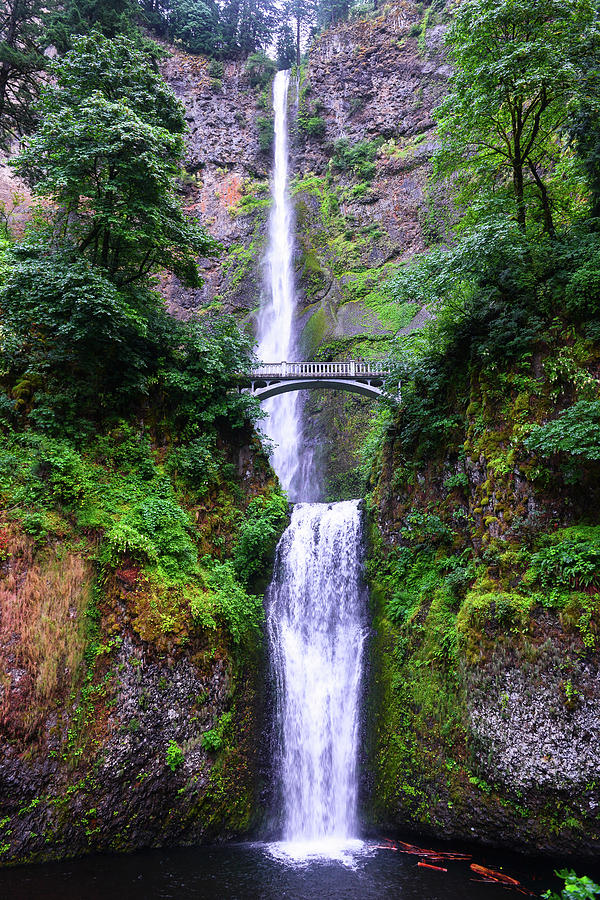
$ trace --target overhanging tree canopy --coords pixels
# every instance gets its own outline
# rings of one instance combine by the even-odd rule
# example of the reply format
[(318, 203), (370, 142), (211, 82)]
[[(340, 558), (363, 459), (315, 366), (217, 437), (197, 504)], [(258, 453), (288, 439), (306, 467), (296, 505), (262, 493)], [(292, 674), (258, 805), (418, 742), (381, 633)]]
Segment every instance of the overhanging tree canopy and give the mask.
[(516, 218), (521, 228), (525, 229), (528, 206), (540, 208), (545, 231), (553, 234), (552, 197), (549, 182), (561, 148), (561, 134), (572, 102), (585, 82), (586, 63), (581, 51), (583, 45), (600, 48), (596, 10), (592, 0), (467, 0), (458, 9), (447, 39), (450, 56), (455, 68), (450, 93), (437, 110), (442, 149), (437, 158), (437, 172), (462, 172), (464, 186), (470, 194), (483, 186), (497, 186), (510, 178)]

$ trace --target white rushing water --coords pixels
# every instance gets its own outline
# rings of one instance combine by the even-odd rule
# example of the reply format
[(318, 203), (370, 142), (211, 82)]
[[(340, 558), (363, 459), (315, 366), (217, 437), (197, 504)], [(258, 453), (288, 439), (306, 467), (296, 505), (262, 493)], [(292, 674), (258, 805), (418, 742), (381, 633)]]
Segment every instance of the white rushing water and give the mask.
[[(300, 503), (293, 508), (291, 523), (279, 542), (273, 579), (266, 597), (270, 654), (275, 681), (279, 748), (276, 765), (283, 808), (282, 841), (270, 845), (270, 853), (291, 860), (321, 857), (349, 860), (362, 845), (357, 839), (357, 762), (362, 650), (365, 637), (364, 608), (361, 574), (361, 517), (356, 500), (336, 504)], [(296, 301), (293, 272), (293, 215), (289, 194), (288, 108), (289, 72), (281, 71), (275, 76), (273, 94), (275, 148), (267, 262), (268, 298), (258, 317), (258, 355), (265, 363), (297, 360), (294, 324)], [(311, 453), (302, 440), (301, 400), (295, 391), (271, 399), (264, 406), (269, 415), (264, 429), (275, 445), (272, 462), (281, 484), (293, 500), (315, 500), (318, 490)]]
[[(265, 362), (293, 361), (296, 357), (294, 326), (294, 316), (296, 304), (293, 269), (293, 214), (289, 196), (288, 99), (290, 71), (279, 71), (275, 76), (273, 90), (274, 132), (274, 162), (272, 182), (272, 207), (269, 225), (266, 265), (269, 294), (267, 302), (260, 311), (258, 321), (258, 357)], [(263, 406), (269, 417), (262, 427), (275, 446), (272, 459), (273, 465), (283, 487), (293, 497), (303, 496), (300, 483), (301, 467), (299, 462), (300, 424), (299, 394), (294, 392), (266, 400)]]
[(278, 774), (283, 804), (283, 843), (276, 845), (277, 851), (296, 859), (314, 856), (341, 857), (357, 848), (357, 770), (362, 653), (366, 633), (361, 551), (361, 514), (356, 500), (330, 504), (299, 504), (294, 507), (291, 521), (278, 546), (274, 575), (267, 594), (267, 623), (271, 662), (275, 677), (279, 742)]

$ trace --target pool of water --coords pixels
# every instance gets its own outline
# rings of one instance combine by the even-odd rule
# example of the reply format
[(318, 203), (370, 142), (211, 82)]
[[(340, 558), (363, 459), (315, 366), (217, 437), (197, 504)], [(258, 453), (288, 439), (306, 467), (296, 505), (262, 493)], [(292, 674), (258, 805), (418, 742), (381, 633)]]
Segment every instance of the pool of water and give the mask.
[(436, 864), (446, 872), (417, 865), (419, 858), (390, 848), (385, 841), (355, 841), (326, 848), (327, 858), (319, 855), (323, 848), (305, 845), (247, 843), (214, 847), (142, 852), (127, 856), (94, 856), (67, 862), (0, 870), (0, 897), (15, 900), (108, 900), (241, 900), (381, 900), (388, 897), (404, 900), (496, 900), (522, 897), (525, 893), (493, 883), (480, 883), (470, 868), (471, 862), (501, 871), (519, 880), (525, 890), (538, 897), (549, 887), (558, 887), (551, 861), (535, 861), (484, 851), (473, 851), (473, 860), (440, 860)]

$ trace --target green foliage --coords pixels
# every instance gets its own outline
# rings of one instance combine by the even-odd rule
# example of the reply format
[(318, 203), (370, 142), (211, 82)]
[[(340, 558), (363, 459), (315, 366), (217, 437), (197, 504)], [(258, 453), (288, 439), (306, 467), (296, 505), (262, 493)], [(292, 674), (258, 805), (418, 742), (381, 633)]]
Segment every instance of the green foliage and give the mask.
[(127, 557), (158, 565), (160, 571), (171, 577), (183, 578), (198, 574), (197, 552), (190, 536), (191, 523), (189, 517), (164, 487), (165, 496), (160, 496), (161, 485), (157, 485), (154, 493), (149, 493), (145, 498), (123, 514), (107, 532), (102, 558), (104, 564), (114, 568)]
[(211, 729), (204, 732), (201, 740), (202, 746), (208, 753), (215, 753), (222, 749), (223, 743), (222, 737), (216, 729)]
[(591, 900), (600, 893), (600, 887), (587, 876), (577, 876), (573, 870), (564, 869), (556, 872), (557, 876), (565, 881), (565, 885), (560, 894), (560, 895), (550, 890), (546, 891), (542, 896), (548, 900)]
[(466, 489), (469, 483), (467, 475), (463, 472), (461, 472), (450, 476), (444, 480), (443, 487), (448, 491), (456, 489)]
[(220, 563), (208, 558), (202, 561), (208, 596), (196, 595), (192, 600), (192, 612), (201, 624), (206, 624), (203, 620), (207, 613), (215, 620), (225, 625), (232, 636), (234, 643), (239, 644), (249, 635), (257, 634), (264, 617), (262, 597), (249, 594), (237, 579), (237, 575), (232, 562)]
[(364, 181), (371, 181), (376, 172), (375, 159), (379, 143), (375, 141), (362, 141), (352, 145), (345, 138), (337, 141), (334, 146), (334, 154), (332, 158), (332, 164), (340, 171), (349, 171), (358, 176)]
[(600, 588), (600, 528), (580, 526), (561, 530), (545, 540), (546, 546), (531, 555), (531, 573), (544, 589), (559, 587), (579, 590), (592, 587)]
[[(36, 395), (35, 405), (30, 411), (31, 420), (40, 428), (56, 432), (62, 425), (83, 430), (92, 410), (101, 408), (108, 395), (126, 397), (137, 385), (145, 372), (145, 359), (141, 353), (139, 340), (147, 330), (147, 317), (157, 309), (157, 300), (122, 294), (101, 271), (92, 268), (85, 260), (71, 259), (63, 254), (33, 255), (22, 253), (15, 256), (15, 261), (1, 290), (4, 328), (0, 337), (8, 380), (25, 387), (27, 379)], [(18, 389), (16, 396), (18, 406), (25, 411), (32, 398)], [(80, 415), (85, 420), (76, 427), (75, 422)]]
[(245, 70), (252, 87), (264, 89), (269, 84), (277, 69), (276, 63), (263, 52), (254, 52), (249, 55), (246, 61)]
[(232, 713), (229, 711), (222, 714), (217, 723), (215, 728), (209, 730), (204, 732), (201, 740), (202, 746), (208, 753), (217, 753), (225, 746), (227, 738), (227, 734), (231, 727), (232, 721)]
[(269, 152), (272, 148), (274, 137), (274, 121), (272, 117), (269, 116), (265, 117), (257, 117), (257, 122), (259, 146), (262, 152)]
[(168, 467), (169, 471), (179, 476), (188, 484), (197, 490), (201, 495), (206, 493), (211, 485), (218, 481), (219, 475), (225, 472), (225, 464), (222, 452), (216, 447), (216, 436), (212, 434), (204, 434), (188, 442), (187, 446), (175, 448), (171, 453), (168, 459)]
[[(257, 634), (263, 617), (261, 597), (249, 594), (239, 581), (231, 561), (219, 562), (209, 557), (198, 560), (197, 540), (199, 536), (188, 512), (180, 505), (170, 482), (152, 459), (146, 434), (137, 435), (128, 425), (122, 424), (89, 444), (85, 451), (31, 432), (5, 439), (0, 457), (0, 492), (12, 509), (12, 515), (23, 523), (23, 529), (42, 546), (52, 536), (70, 540), (74, 531), (96, 534), (99, 547), (97, 556), (102, 581), (107, 581), (116, 567), (135, 564), (141, 567), (157, 595), (175, 599), (164, 614), (164, 630), (173, 630), (173, 616), (181, 615), (178, 609), (190, 609), (197, 627), (215, 629), (219, 624), (228, 630), (236, 645)], [(268, 497), (263, 508), (255, 499), (254, 510), (263, 509), (265, 530), (261, 549), (263, 567), (268, 568), (268, 530), (276, 520), (276, 498)], [(252, 575), (259, 575), (257, 560), (251, 560)], [(155, 618), (163, 613), (155, 605), (152, 614)], [(254, 521), (261, 516), (255, 511)]]
[(40, 76), (46, 64), (41, 46), (43, 31), (43, 12), (46, 5), (40, 0), (6, 0), (0, 8), (0, 61), (1, 65), (0, 96), (0, 148), (8, 150), (14, 140), (31, 131), (35, 124), (35, 104), (39, 94)]
[[(546, 333), (553, 315), (564, 314), (565, 287), (575, 283), (589, 263), (589, 250), (596, 247), (596, 237), (577, 227), (551, 242), (532, 243), (502, 211), (501, 205), (494, 218), (482, 219), (458, 240), (452, 248), (432, 250), (402, 268), (390, 279), (389, 292), (400, 302), (415, 301), (436, 311), (436, 319), (416, 335), (399, 338), (394, 349), (390, 386), (401, 381), (404, 411), (402, 439), (406, 447), (420, 443), (423, 452), (428, 452), (443, 440), (448, 440), (456, 426), (456, 395), (465, 392), (472, 370), (493, 372), (530, 355)], [(593, 453), (594, 406), (585, 404), (565, 419), (565, 442), (571, 429), (590, 442), (583, 445), (584, 452)], [(571, 292), (575, 320), (582, 321), (593, 301), (588, 297), (581, 309)], [(556, 441), (563, 422), (560, 416), (556, 425), (549, 424), (548, 443)], [(532, 436), (531, 448), (544, 433), (536, 430)], [(575, 424), (578, 413), (582, 414), (581, 427)], [(581, 369), (583, 360), (575, 363)]]
[(292, 28), (286, 21), (278, 31), (276, 47), (277, 59), (277, 65), (280, 70), (290, 69), (296, 61), (296, 45)]
[(565, 453), (578, 459), (592, 461), (600, 461), (600, 401), (580, 400), (561, 412), (558, 417), (542, 426), (536, 426), (525, 441), (525, 446), (542, 457), (547, 458), (556, 453)]
[(445, 542), (451, 539), (451, 533), (448, 528), (436, 514), (415, 510), (408, 514), (406, 518), (406, 527), (402, 529), (402, 536), (407, 540), (414, 544), (436, 545), (441, 542)]
[[(595, 6), (590, 0), (488, 0), (469, 0), (458, 8), (447, 37), (450, 57), (454, 66), (450, 93), (437, 110), (442, 147), (436, 163), (438, 173), (459, 173), (463, 190), (461, 201), (470, 203), (481, 188), (492, 193), (504, 189), (520, 227), (524, 230), (528, 217), (541, 219), (545, 232), (554, 234), (554, 207), (562, 192), (565, 172), (560, 166), (562, 149), (560, 135), (569, 105), (581, 92), (590, 60), (582, 51), (582, 46), (592, 45), (595, 27)], [(572, 193), (577, 193), (576, 181), (571, 181)]]
[(322, 117), (318, 116), (303, 117), (298, 118), (297, 124), (300, 131), (310, 137), (320, 140), (325, 136), (326, 130), (326, 122)]
[[(219, 24), (219, 10), (214, 0), (171, 0), (171, 13), (169, 19), (169, 29), (171, 37), (186, 50), (192, 53), (212, 54), (219, 48), (220, 31)], [(214, 79), (222, 76), (212, 75)]]
[(208, 432), (213, 434), (244, 426), (248, 420), (258, 416), (259, 405), (249, 397), (231, 390), (232, 378), (251, 369), (253, 340), (250, 335), (242, 333), (233, 317), (205, 314), (200, 320), (180, 323), (167, 316), (160, 322), (161, 329), (156, 336), (157, 350), (161, 355), (157, 376), (157, 387), (164, 403), (164, 415), (185, 443)]
[(251, 501), (245, 514), (233, 552), (233, 564), (237, 576), (243, 584), (252, 585), (260, 578), (264, 579), (278, 539), (287, 520), (287, 499), (283, 494), (274, 493), (269, 496), (256, 498)]
[(47, 11), (47, 42), (57, 47), (61, 53), (72, 48), (74, 39), (93, 30), (101, 31), (106, 37), (113, 38), (121, 34), (140, 39), (136, 24), (137, 5), (134, 0), (66, 0), (59, 9)]
[(325, 28), (329, 28), (336, 23), (347, 19), (350, 9), (350, 0), (317, 0), (317, 21), (318, 25)]
[(185, 755), (181, 747), (173, 740), (171, 740), (167, 747), (165, 755), (165, 764), (174, 774), (183, 764), (185, 759)]
[[(233, 319), (204, 317), (203, 322), (178, 323), (167, 314), (161, 297), (145, 290), (118, 289), (102, 272), (83, 260), (62, 255), (38, 255), (20, 251), (0, 291), (5, 326), (0, 334), (3, 368), (0, 379), (8, 394), (0, 408), (6, 420), (14, 422), (17, 412), (47, 433), (65, 435), (75, 439), (92, 433), (98, 421), (127, 412), (151, 392), (159, 413), (171, 420), (180, 431), (184, 441), (204, 432), (208, 447), (215, 437), (205, 434), (227, 420), (231, 428), (241, 426), (256, 406), (243, 395), (230, 393), (232, 375), (248, 370), (251, 357), (251, 338), (240, 333)], [(182, 463), (189, 476), (193, 461)], [(205, 452), (205, 468), (211, 469)]]
[(105, 565), (115, 567), (126, 559), (154, 565), (158, 564), (158, 554), (157, 549), (149, 537), (143, 534), (126, 521), (118, 521), (107, 532), (103, 556)]
[(222, 80), (224, 76), (225, 72), (225, 68), (223, 62), (220, 60), (215, 59), (211, 59), (208, 68), (208, 76), (212, 79)]
[(148, 57), (123, 36), (109, 40), (95, 32), (75, 43), (74, 50), (51, 64), (52, 81), (42, 92), (42, 123), (16, 162), (20, 171), (35, 179), (37, 195), (53, 199), (53, 236), (102, 269), (107, 278), (123, 288), (145, 279), (160, 266), (174, 272), (184, 283), (199, 286), (195, 255), (209, 255), (215, 245), (198, 224), (184, 215), (172, 182), (178, 173), (183, 150), (184, 117), (175, 96), (149, 64)]

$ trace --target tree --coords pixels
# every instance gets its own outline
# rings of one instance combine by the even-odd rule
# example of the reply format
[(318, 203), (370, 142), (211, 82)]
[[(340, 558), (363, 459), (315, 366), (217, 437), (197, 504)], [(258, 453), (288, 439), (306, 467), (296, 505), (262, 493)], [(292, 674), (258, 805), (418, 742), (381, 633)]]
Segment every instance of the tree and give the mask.
[(284, 23), (280, 28), (277, 38), (276, 50), (277, 54), (277, 65), (280, 70), (290, 69), (297, 59), (297, 50), (293, 32), (291, 27), (288, 23)]
[(7, 150), (13, 140), (31, 131), (35, 122), (35, 103), (39, 95), (40, 72), (44, 67), (43, 13), (44, 5), (40, 0), (5, 0), (0, 7), (0, 146)]
[[(584, 80), (580, 83), (579, 96), (570, 113), (567, 123), (566, 132), (570, 141), (583, 165), (584, 171), (591, 194), (591, 211), (593, 217), (600, 218), (600, 55), (599, 46), (600, 38), (596, 30), (590, 36), (589, 42), (581, 47), (581, 64), (585, 71)], [(596, 4), (600, 13), (600, 3), (596, 0)]]
[(350, 4), (349, 0), (318, 0), (317, 11), (317, 22), (320, 27), (327, 28), (340, 21), (347, 19), (349, 14)]
[(585, 73), (581, 51), (582, 44), (589, 44), (597, 30), (594, 3), (588, 0), (468, 0), (459, 7), (447, 37), (450, 58), (455, 68), (450, 92), (437, 111), (442, 148), (436, 159), (436, 173), (458, 173), (466, 201), (482, 188), (495, 190), (510, 180), (512, 201), (519, 226), (525, 230), (529, 207), (540, 210), (544, 231), (554, 233), (552, 186), (552, 177), (556, 162), (564, 149), (560, 139), (570, 105), (577, 94)]
[(316, 0), (288, 0), (284, 8), (284, 13), (287, 19), (293, 19), (295, 23), (295, 61), (298, 68), (300, 67), (301, 53), (301, 44), (303, 32), (306, 32), (308, 26), (312, 25), (316, 21), (317, 9)]
[[(91, 420), (120, 401), (130, 402), (152, 360), (147, 346), (148, 319), (150, 312), (148, 298), (123, 293), (97, 269), (85, 261), (64, 253), (34, 253), (17, 250), (0, 295), (3, 331), (1, 341), (3, 383), (11, 386), (19, 411), (28, 413), (37, 427), (54, 432), (73, 429), (73, 434), (86, 429), (82, 420)], [(154, 316), (161, 312), (154, 301)]]
[(244, 56), (260, 49), (267, 49), (272, 42), (278, 18), (278, 11), (274, 0), (241, 0), (240, 10), (238, 44), (241, 52)]
[(218, 48), (220, 43), (219, 11), (215, 3), (210, 0), (206, 2), (199, 0), (174, 0), (169, 19), (169, 33), (172, 39), (179, 41), (185, 49), (193, 53), (213, 54)]
[(94, 30), (102, 32), (106, 37), (114, 37), (122, 33), (131, 36), (137, 33), (136, 21), (139, 10), (136, 0), (67, 0), (59, 9), (49, 16), (48, 27), (48, 40), (62, 52), (73, 47), (73, 40)]
[(259, 50), (264, 50), (269, 47), (273, 40), (279, 16), (277, 7), (274, 0), (230, 0), (221, 8), (221, 21), (223, 40), (223, 52), (228, 56), (238, 56), (245, 57)]
[(16, 163), (19, 171), (34, 178), (36, 194), (52, 199), (55, 206), (52, 241), (56, 244), (66, 244), (104, 270), (109, 279), (121, 287), (142, 281), (159, 268), (167, 268), (191, 286), (200, 283), (194, 254), (207, 255), (214, 244), (197, 223), (185, 217), (173, 187), (173, 179), (178, 175), (183, 149), (184, 117), (179, 102), (152, 67), (152, 61), (126, 37), (107, 39), (96, 31), (75, 42), (75, 49), (51, 66), (53, 83), (44, 89), (42, 99), (42, 124)]

